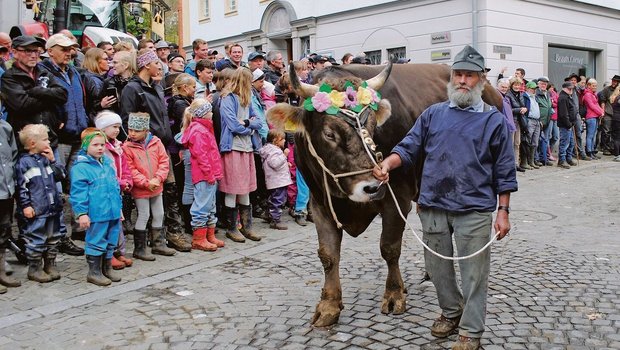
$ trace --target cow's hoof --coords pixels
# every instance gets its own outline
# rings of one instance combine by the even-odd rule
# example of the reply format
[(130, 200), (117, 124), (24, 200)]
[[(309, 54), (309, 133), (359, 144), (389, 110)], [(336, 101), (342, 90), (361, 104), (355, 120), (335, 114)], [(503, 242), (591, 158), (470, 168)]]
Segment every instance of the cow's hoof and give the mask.
[(384, 295), (383, 302), (382, 301), (381, 311), (383, 314), (387, 314), (391, 313), (396, 315), (405, 313), (406, 307), (406, 301), (404, 293), (400, 291), (388, 292), (386, 291)]
[(325, 327), (330, 326), (336, 323), (339, 318), (340, 312), (343, 307), (342, 303), (338, 301), (328, 300), (321, 300), (317, 305), (312, 321), (312, 325), (316, 327)]

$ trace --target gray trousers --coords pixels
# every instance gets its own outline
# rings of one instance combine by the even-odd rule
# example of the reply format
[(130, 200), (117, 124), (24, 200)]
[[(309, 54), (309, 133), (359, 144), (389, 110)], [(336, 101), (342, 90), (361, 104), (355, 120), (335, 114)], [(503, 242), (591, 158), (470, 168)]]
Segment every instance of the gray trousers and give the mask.
[(151, 222), (151, 228), (159, 228), (163, 227), (164, 213), (163, 202), (163, 198), (162, 193), (158, 195), (153, 197), (147, 198), (136, 198), (135, 203), (138, 213), (135, 225), (135, 229), (140, 230), (145, 230), (149, 219), (152, 212), (153, 218)]
[[(442, 259), (425, 250), (425, 267), (436, 289), (439, 305), (444, 316), (450, 318), (461, 316), (459, 327), (459, 334), (467, 337), (478, 338), (482, 336), (485, 327), (486, 305), (490, 267), (490, 248), (475, 257), (459, 261), (462, 293), (457, 283), (454, 261)], [(475, 252), (488, 243), (491, 238), (492, 218), (492, 213), (473, 212), (469, 213), (454, 213), (438, 209), (426, 208), (421, 208), (419, 214), (422, 225), (424, 242), (433, 250), (445, 256), (454, 256), (453, 236), (458, 256), (465, 256)]]

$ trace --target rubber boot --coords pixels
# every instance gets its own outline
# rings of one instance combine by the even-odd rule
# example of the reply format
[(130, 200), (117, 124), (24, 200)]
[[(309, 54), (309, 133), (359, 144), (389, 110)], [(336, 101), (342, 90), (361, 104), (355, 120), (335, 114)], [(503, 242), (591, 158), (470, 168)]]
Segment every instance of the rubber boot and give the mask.
[(201, 227), (199, 228), (195, 228), (193, 232), (192, 247), (194, 249), (206, 251), (217, 251), (217, 245), (211, 243), (206, 239), (207, 229), (206, 227)]
[(133, 258), (148, 261), (154, 261), (156, 260), (155, 256), (151, 255), (146, 248), (147, 247), (146, 238), (147, 232), (144, 230), (140, 230), (134, 229), (134, 245)]
[(239, 211), (240, 219), (242, 227), (239, 231), (241, 232), (243, 236), (251, 240), (256, 241), (260, 241), (261, 237), (256, 234), (252, 229), (252, 209), (251, 205), (246, 206), (244, 205), (239, 205)]
[(134, 227), (132, 223), (132, 219), (131, 217), (132, 211), (135, 205), (134, 200), (130, 194), (123, 193), (122, 198), (122, 209), (124, 220), (122, 221), (123, 231), (125, 235), (133, 234)]
[(528, 165), (534, 169), (539, 169), (539, 166), (535, 164), (534, 160), (535, 158), (536, 147), (530, 146), (528, 150), (529, 151), (528, 156)]
[(172, 182), (173, 183), (164, 183), (163, 194), (163, 203), (165, 210), (164, 225), (167, 229), (166, 239), (170, 234), (181, 234), (185, 233), (184, 224), (179, 206), (178, 193), (176, 183)]
[(238, 231), (237, 224), (238, 209), (236, 208), (223, 207), (224, 212), (226, 217), (228, 226), (227, 227), (226, 237), (237, 243), (244, 243), (245, 239), (243, 235)]
[(106, 286), (110, 285), (112, 281), (103, 275), (102, 272), (103, 255), (98, 256), (86, 255), (86, 259), (89, 267), (89, 271), (87, 277), (87, 281), (96, 285), (101, 286)]
[(7, 275), (6, 270), (6, 265), (5, 256), (6, 252), (5, 248), (0, 248), (0, 285), (2, 285), (8, 287), (17, 287), (21, 286), (21, 282), (18, 280), (14, 278)]
[[(123, 263), (124, 267), (128, 267), (132, 266), (133, 262), (133, 261), (122, 254), (120, 250), (116, 250), (114, 253), (114, 256), (118, 261)], [(113, 268), (114, 266), (114, 260), (113, 262)]]
[(220, 240), (215, 237), (215, 227), (207, 227), (207, 231), (206, 232), (207, 236), (207, 241), (211, 243), (216, 245), (219, 248), (221, 248), (225, 246), (225, 242)]
[[(105, 259), (105, 260), (102, 265), (102, 271), (103, 275), (113, 282), (117, 282), (121, 281), (121, 277), (116, 274), (112, 265), (112, 259)], [(103, 254), (102, 257), (103, 259)]]
[(27, 275), (28, 279), (34, 281), (41, 283), (46, 283), (52, 281), (52, 277), (45, 273), (43, 269), (43, 264), (41, 258), (29, 258), (28, 263), (29, 267)]
[(164, 230), (163, 228), (157, 228), (151, 227), (150, 233), (151, 249), (152, 254), (168, 256), (172, 256), (176, 254), (176, 250), (167, 247), (166, 242)]
[(125, 268), (125, 263), (113, 256), (111, 260), (112, 262), (112, 268), (115, 270), (121, 270)]
[(56, 256), (57, 255), (53, 254), (46, 253), (43, 260), (44, 262), (44, 269), (43, 267), (44, 272), (48, 274), (52, 279), (53, 280), (57, 280), (61, 278), (60, 274), (57, 269), (55, 259), (56, 261)]

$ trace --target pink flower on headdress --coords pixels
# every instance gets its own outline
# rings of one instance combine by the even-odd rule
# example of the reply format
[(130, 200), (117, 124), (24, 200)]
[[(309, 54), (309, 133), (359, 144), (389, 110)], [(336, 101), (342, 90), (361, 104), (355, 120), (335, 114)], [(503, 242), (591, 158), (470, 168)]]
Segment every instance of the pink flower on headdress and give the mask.
[(328, 109), (331, 105), (331, 101), (329, 96), (327, 93), (323, 92), (317, 92), (312, 98), (312, 104), (315, 110), (319, 112), (323, 112)]
[(372, 102), (376, 103), (380, 102), (380, 99), (377, 93), (374, 89), (368, 88), (369, 92), (370, 90)]
[(344, 101), (344, 104), (346, 108), (351, 108), (357, 106), (358, 103), (356, 93), (354, 89), (350, 86), (346, 89), (345, 93), (346, 97)]

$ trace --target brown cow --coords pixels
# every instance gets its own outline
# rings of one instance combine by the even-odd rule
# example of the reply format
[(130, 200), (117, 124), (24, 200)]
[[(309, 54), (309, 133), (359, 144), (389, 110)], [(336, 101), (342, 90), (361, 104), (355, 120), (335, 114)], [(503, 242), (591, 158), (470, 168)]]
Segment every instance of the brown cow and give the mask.
[[(353, 237), (359, 236), (379, 213), (382, 217), (382, 232), (380, 242), (381, 255), (389, 266), (381, 312), (399, 314), (406, 310), (405, 288), (399, 266), (404, 225), (390, 195), (384, 196), (386, 189), (368, 172), (374, 165), (364, 146), (364, 142), (356, 127), (357, 123), (347, 111), (332, 115), (283, 104), (279, 104), (268, 111), (268, 120), (279, 128), (286, 123), (298, 125), (298, 132), (295, 137), (297, 166), (303, 175), (312, 193), (311, 204), (319, 241), (318, 254), (324, 268), (325, 282), (312, 322), (314, 326), (328, 326), (337, 322), (343, 305), (339, 273), (340, 251), (343, 230)], [(364, 128), (377, 145), (377, 150), (387, 155), (412, 127), (417, 117), (430, 105), (447, 100), (446, 86), (450, 76), (450, 68), (445, 65), (424, 64), (390, 65), (384, 67), (357, 65), (326, 68), (315, 78), (319, 85), (325, 83), (335, 90), (344, 91), (346, 82), (350, 82), (357, 88), (366, 80), (368, 86), (380, 91), (383, 96), (376, 111), (368, 109), (358, 115), (365, 123)], [(390, 183), (398, 199), (398, 204), (406, 216), (410, 212), (413, 200), (417, 199), (416, 171), (400, 168), (390, 174)], [(299, 95), (303, 98), (314, 95), (318, 90), (318, 86), (299, 83), (295, 71), (291, 69), (291, 78)], [(488, 86), (485, 90), (486, 100), (501, 109), (501, 98), (494, 88)], [(335, 180), (329, 173), (336, 175), (356, 171), (361, 172)], [(416, 168), (421, 169), (422, 161)], [(321, 167), (322, 161), (327, 171)]]

